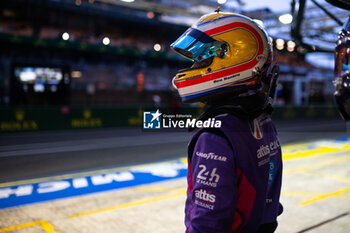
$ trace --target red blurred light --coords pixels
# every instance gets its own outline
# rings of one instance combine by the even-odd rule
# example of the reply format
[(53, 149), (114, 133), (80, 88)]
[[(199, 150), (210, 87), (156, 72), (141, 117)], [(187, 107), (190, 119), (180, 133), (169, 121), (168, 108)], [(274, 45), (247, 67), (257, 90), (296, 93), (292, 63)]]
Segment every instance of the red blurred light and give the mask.
[(136, 88), (139, 93), (140, 92), (144, 90), (144, 77), (143, 72), (142, 74), (141, 72), (137, 74), (137, 81), (136, 85), (137, 83)]
[(147, 17), (150, 19), (154, 18), (155, 15), (154, 12), (151, 11), (147, 13)]

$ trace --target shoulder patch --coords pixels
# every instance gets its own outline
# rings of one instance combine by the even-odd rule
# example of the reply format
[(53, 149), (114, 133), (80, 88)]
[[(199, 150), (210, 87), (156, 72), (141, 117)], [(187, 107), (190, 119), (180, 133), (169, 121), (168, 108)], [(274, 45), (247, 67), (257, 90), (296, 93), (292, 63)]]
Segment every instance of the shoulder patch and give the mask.
[(259, 120), (258, 119), (254, 119), (253, 121), (252, 128), (252, 133), (254, 137), (255, 138), (259, 140), (263, 138), (263, 132), (262, 132), (259, 124)]

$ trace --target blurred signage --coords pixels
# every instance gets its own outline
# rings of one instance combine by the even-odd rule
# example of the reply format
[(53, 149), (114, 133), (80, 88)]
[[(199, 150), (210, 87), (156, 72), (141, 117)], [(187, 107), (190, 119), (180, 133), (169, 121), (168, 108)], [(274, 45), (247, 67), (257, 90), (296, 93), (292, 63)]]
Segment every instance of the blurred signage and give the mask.
[(62, 69), (58, 68), (42, 67), (16, 67), (14, 71), (15, 73), (15, 77), (19, 80), (24, 83), (39, 83), (43, 85), (47, 83), (47, 84), (56, 85), (60, 83), (60, 82), (63, 78), (63, 74)]
[[(25, 131), (48, 130), (79, 129), (90, 128), (140, 126), (146, 130), (152, 130), (152, 127), (159, 126), (155, 123), (161, 121), (161, 129), (172, 129), (190, 126), (192, 127), (197, 126), (197, 121), (193, 120), (192, 116), (198, 116), (203, 109), (196, 107), (183, 108), (184, 113), (168, 114), (164, 114), (173, 110), (163, 107), (159, 109), (159, 114), (164, 113), (157, 118), (156, 110), (144, 111), (144, 109), (139, 107), (118, 107), (79, 107), (64, 105), (62, 106), (46, 107), (26, 107), (25, 109), (12, 107), (8, 107), (0, 108), (0, 132), (14, 132)], [(284, 106), (282, 107), (275, 107), (272, 117), (275, 119), (312, 118), (324, 118), (339, 117), (336, 108), (332, 106)], [(203, 127), (210, 126), (215, 126), (215, 121), (203, 122)]]
[(37, 121), (33, 120), (25, 120), (25, 112), (22, 110), (16, 110), (14, 113), (14, 118), (13, 120), (5, 121), (1, 121), (0, 124), (0, 131), (23, 131), (34, 130), (38, 130), (38, 125)]
[(130, 126), (138, 126), (142, 124), (142, 121), (143, 113), (142, 109), (138, 109), (138, 116), (134, 117), (136, 116), (133, 116), (128, 118), (128, 122)]
[[(76, 174), (66, 175), (59, 177), (38, 178), (41, 182), (22, 181), (0, 184), (0, 209), (4, 208), (45, 201), (52, 200), (60, 198), (78, 196), (91, 193), (117, 189), (139, 185), (176, 178), (185, 177), (187, 173), (187, 165), (183, 160), (179, 159), (166, 162), (145, 165), (129, 168), (128, 170), (114, 169), (110, 169), (101, 174), (97, 171), (92, 172), (87, 176)], [(22, 183), (19, 185), (15, 184)]]
[(84, 109), (82, 115), (83, 113), (83, 118), (76, 119), (72, 119), (72, 128), (91, 128), (102, 127), (102, 120), (99, 118), (92, 118), (92, 113), (90, 109)]
[(18, 105), (22, 106), (27, 105), (33, 106), (34, 105), (64, 105), (69, 103), (70, 81), (70, 67), (64, 65), (54, 64), (36, 64), (18, 63), (14, 62), (11, 66), (10, 99), (10, 105)]

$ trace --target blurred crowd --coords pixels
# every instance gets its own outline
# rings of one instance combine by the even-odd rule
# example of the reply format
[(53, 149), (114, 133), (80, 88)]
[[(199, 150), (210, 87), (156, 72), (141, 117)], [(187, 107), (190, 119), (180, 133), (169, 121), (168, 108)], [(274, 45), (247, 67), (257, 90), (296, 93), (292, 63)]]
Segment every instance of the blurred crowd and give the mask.
[[(171, 79), (176, 73), (177, 69), (165, 64), (158, 66), (153, 66), (144, 61), (140, 61), (132, 64), (124, 62), (105, 64), (100, 63), (95, 65), (82, 62), (72, 66), (72, 70), (82, 72), (77, 76), (73, 76), (71, 85), (72, 89), (79, 89), (81, 90), (93, 85), (96, 90), (116, 90), (125, 89), (133, 90), (138, 84), (142, 90), (160, 90), (167, 91), (170, 87)], [(137, 79), (139, 75), (142, 75), (142, 80)]]

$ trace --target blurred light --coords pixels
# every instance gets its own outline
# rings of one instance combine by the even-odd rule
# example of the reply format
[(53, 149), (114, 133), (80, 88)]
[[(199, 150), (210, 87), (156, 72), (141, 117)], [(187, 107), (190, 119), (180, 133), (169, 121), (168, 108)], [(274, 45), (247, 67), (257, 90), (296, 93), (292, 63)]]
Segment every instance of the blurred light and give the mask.
[(283, 50), (285, 42), (283, 41), (285, 40), (278, 38), (280, 39), (276, 39), (276, 48), (279, 50)]
[(35, 92), (44, 92), (45, 90), (45, 88), (43, 84), (38, 83), (34, 85), (33, 88)]
[(70, 37), (69, 33), (65, 32), (62, 34), (62, 39), (64, 40), (68, 40)]
[(103, 44), (105, 45), (109, 45), (110, 43), (110, 39), (108, 37), (104, 37), (102, 41)]
[(57, 92), (57, 86), (56, 85), (52, 85), (50, 88), (51, 92)]
[(137, 74), (137, 91), (141, 92), (142, 91), (144, 90), (144, 77), (143, 72), (142, 74), (141, 72)]
[(64, 75), (64, 82), (65, 84), (69, 84), (70, 81), (69, 76), (67, 73)]
[(103, 90), (107, 88), (107, 84), (105, 82), (101, 82), (99, 83), (98, 84), (98, 90)]
[(252, 20), (261, 26), (264, 27), (263, 22), (263, 21), (258, 19), (254, 19)]
[(121, 1), (130, 3), (136, 1), (134, 0), (119, 0)]
[(273, 42), (273, 38), (269, 36), (270, 43), (272, 44)]
[(284, 46), (282, 45), (276, 45), (276, 48), (279, 50), (283, 50)]
[(80, 6), (82, 2), (80, 1), (82, 0), (76, 0), (75, 3), (77, 6)]
[(280, 16), (279, 17), (279, 21), (284, 24), (290, 24), (293, 20), (293, 16), (291, 14), (287, 13), (288, 14), (284, 14)]
[(28, 92), (28, 85), (26, 84), (24, 84), (23, 87), (24, 92)]
[(82, 74), (80, 71), (72, 71), (71, 73), (71, 77), (74, 78), (81, 78)]
[(296, 45), (295, 42), (291, 41), (288, 41), (287, 44), (287, 49), (289, 52), (293, 52), (295, 48)]
[(16, 14), (12, 11), (8, 9), (4, 9), (2, 12), (3, 16), (6, 17), (16, 17)]
[(89, 0), (87, 1), (91, 4), (93, 4), (95, 0)]
[(316, 47), (317, 46), (313, 45), (311, 47), (313, 51), (316, 51)]
[(226, 0), (217, 0), (217, 3), (220, 4), (225, 4), (226, 2)]
[(154, 48), (155, 51), (160, 51), (161, 49), (161, 45), (157, 43), (158, 44), (155, 44), (153, 48)]
[(63, 105), (65, 106), (61, 106), (60, 110), (61, 114), (69, 114), (70, 113), (70, 109), (69, 106)]
[(147, 17), (150, 19), (154, 18), (155, 15), (154, 12), (151, 11), (147, 13)]
[(32, 70), (28, 70), (21, 72), (19, 75), (21, 81), (23, 82), (27, 82), (34, 81), (36, 79), (36, 75), (34, 71)]
[(307, 53), (307, 49), (303, 46), (298, 46), (297, 51), (298, 52), (302, 54), (306, 54)]

